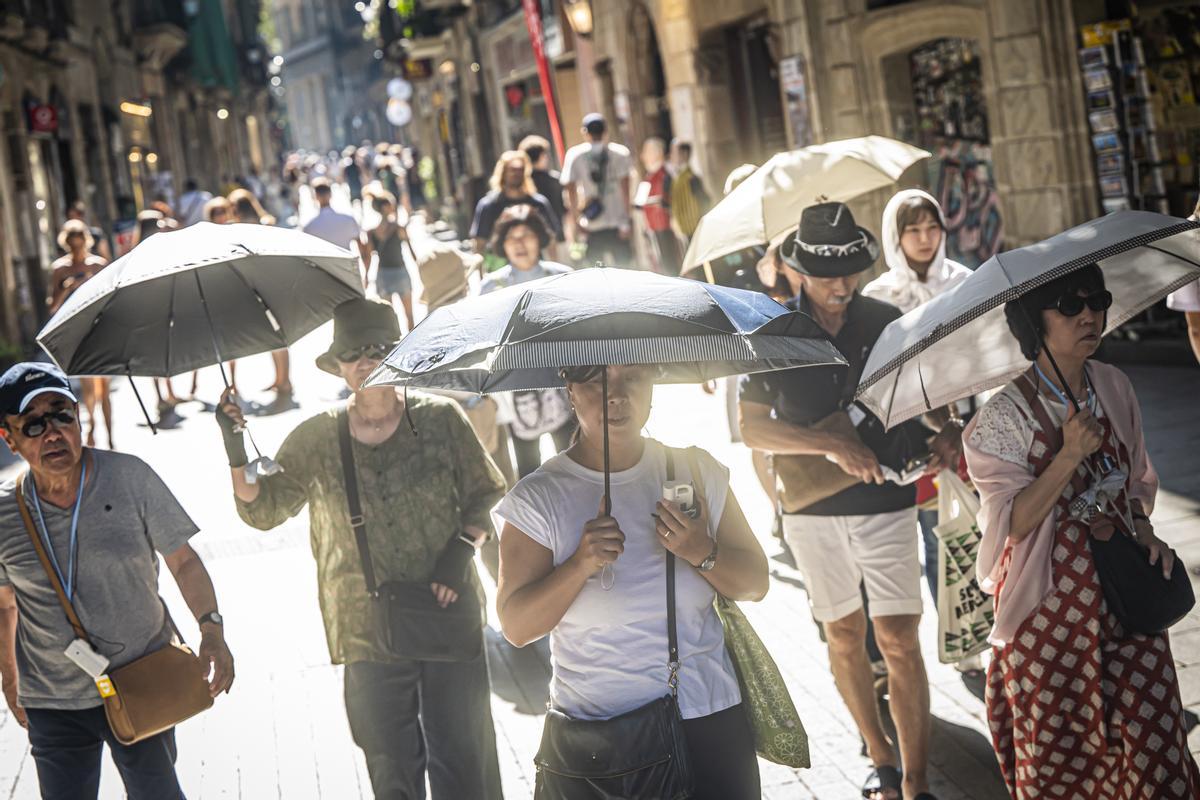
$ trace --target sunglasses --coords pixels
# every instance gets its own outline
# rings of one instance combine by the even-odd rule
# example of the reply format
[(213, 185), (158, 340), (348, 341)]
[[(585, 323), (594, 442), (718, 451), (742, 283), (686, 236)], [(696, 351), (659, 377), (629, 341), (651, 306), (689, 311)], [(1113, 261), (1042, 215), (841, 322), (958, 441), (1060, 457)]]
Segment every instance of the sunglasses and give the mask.
[(336, 358), (343, 363), (353, 363), (365, 357), (374, 360), (382, 360), (389, 354), (394, 347), (394, 344), (369, 344), (337, 353)]
[(76, 423), (77, 417), (74, 411), (67, 409), (59, 409), (27, 420), (19, 427), (23, 436), (31, 439), (40, 437), (48, 430), (52, 424), (55, 429), (61, 430), (70, 427)]
[(1104, 311), (1110, 308), (1113, 302), (1113, 295), (1107, 289), (1084, 296), (1076, 294), (1066, 294), (1062, 296), (1053, 304), (1047, 307), (1056, 309), (1062, 316), (1073, 317), (1081, 313), (1085, 306), (1091, 310), (1097, 312)]

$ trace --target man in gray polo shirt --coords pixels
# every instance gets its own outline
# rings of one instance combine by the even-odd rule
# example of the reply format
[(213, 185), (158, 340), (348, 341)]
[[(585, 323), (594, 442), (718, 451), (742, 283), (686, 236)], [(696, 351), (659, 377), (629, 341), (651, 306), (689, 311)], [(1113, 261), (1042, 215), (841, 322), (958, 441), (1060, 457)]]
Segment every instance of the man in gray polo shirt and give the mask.
[[(97, 652), (115, 669), (167, 645), (173, 632), (158, 591), (158, 554), (162, 555), (203, 633), (198, 655), (211, 670), (210, 691), (214, 697), (231, 686), (235, 674), (210, 576), (187, 540), (199, 530), (155, 472), (138, 457), (82, 447), (76, 400), (65, 377), (54, 365), (22, 362), (0, 376), (0, 438), (30, 466), (23, 482), (25, 502), (54, 568)], [(11, 714), (27, 729), (43, 798), (95, 798), (98, 793), (103, 745), (107, 742), (130, 799), (172, 800), (183, 797), (174, 769), (176, 749), (173, 730), (128, 746), (117, 743), (107, 722), (100, 694), (91, 676), (64, 654), (75, 636), (20, 514), (14, 480), (0, 485), (0, 685)]]

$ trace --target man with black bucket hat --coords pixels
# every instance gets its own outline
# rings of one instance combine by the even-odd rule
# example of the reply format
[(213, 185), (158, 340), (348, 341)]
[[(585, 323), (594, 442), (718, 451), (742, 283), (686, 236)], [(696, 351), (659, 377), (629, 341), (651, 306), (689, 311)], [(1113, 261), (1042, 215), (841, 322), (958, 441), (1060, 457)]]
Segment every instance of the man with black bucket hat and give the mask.
[(493, 533), (490, 510), (502, 496), (505, 484), (456, 403), (448, 399), (389, 387), (359, 388), (401, 337), (398, 321), (390, 304), (354, 298), (335, 309), (333, 343), (316, 361), (320, 369), (342, 377), (353, 392), (348, 402), (308, 419), (288, 435), (275, 458), (282, 470), (266, 475), (247, 469), (242, 414), (227, 391), (216, 414), (228, 456), (238, 512), (245, 522), (264, 531), (279, 526), (307, 506), (322, 609), (331, 661), (345, 665), (345, 702), (353, 739), (363, 751), (376, 798), (424, 798), (426, 769), (434, 800), (502, 797), (483, 638), (483, 591), (472, 562), (477, 548)]
[(0, 375), (0, 439), (29, 466), (19, 478), (0, 484), (0, 683), (12, 720), (27, 730), (41, 796), (49, 800), (83, 800), (98, 796), (104, 745), (108, 746), (129, 799), (138, 800), (176, 800), (184, 797), (174, 768), (177, 751), (173, 726), (153, 735), (135, 736), (107, 713), (114, 707), (135, 707), (151, 681), (179, 690), (179, 675), (165, 674), (161, 653), (172, 654), (177, 630), (159, 594), (160, 553), (200, 628), (199, 669), (183, 678), (193, 690), (190, 714), (204, 704), (204, 686), (196, 684), (202, 671), (210, 698), (229, 690), (234, 680), (234, 660), (226, 644), (214, 587), (203, 562), (187, 541), (199, 530), (159, 476), (137, 456), (83, 446), (76, 398), (65, 375), (53, 364), (25, 361)]
[[(859, 276), (876, 262), (880, 251), (874, 235), (857, 225), (845, 203), (827, 202), (804, 209), (798, 229), (780, 244), (784, 278), (794, 297), (788, 307), (811, 314), (847, 360), (850, 368), (807, 368), (746, 376), (740, 390), (740, 426), (747, 446), (775, 454), (784, 498), (791, 488), (779, 461), (803, 455), (823, 465), (822, 457), (836, 463), (829, 492), (783, 514), (784, 535), (804, 579), (814, 616), (824, 626), (835, 682), (858, 727), (874, 766), (862, 791), (868, 800), (929, 799), (926, 771), (930, 730), (929, 686), (916, 633), (922, 610), (915, 488), (900, 474), (920, 469), (920, 458), (896, 454), (903, 434), (918, 451), (941, 448), (941, 433), (928, 445), (910, 428), (885, 434), (875, 419), (850, 401), (872, 347), (886, 325), (902, 315), (898, 308), (858, 294)], [(885, 733), (878, 712), (871, 667), (864, 644), (867, 620), (861, 586), (865, 588), (877, 642), (887, 664), (891, 712), (898, 733), (899, 755)], [(840, 415), (843, 425), (830, 423)]]

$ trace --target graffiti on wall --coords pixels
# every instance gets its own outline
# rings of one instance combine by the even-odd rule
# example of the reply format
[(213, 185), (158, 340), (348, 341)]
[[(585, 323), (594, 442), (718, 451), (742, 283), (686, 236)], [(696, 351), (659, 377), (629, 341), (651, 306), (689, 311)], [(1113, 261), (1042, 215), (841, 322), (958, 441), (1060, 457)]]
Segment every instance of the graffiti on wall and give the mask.
[(909, 54), (917, 143), (935, 155), (928, 163), (929, 190), (941, 202), (947, 221), (947, 256), (971, 268), (977, 267), (1001, 248), (1003, 228), (996, 192), (991, 152), (988, 121), (977, 42), (966, 39), (947, 38), (930, 41)]
[(1003, 242), (1003, 227), (995, 185), (990, 145), (960, 140), (940, 145), (933, 150), (934, 158), (929, 161), (929, 189), (942, 206), (947, 224), (947, 256), (973, 269), (999, 251)]

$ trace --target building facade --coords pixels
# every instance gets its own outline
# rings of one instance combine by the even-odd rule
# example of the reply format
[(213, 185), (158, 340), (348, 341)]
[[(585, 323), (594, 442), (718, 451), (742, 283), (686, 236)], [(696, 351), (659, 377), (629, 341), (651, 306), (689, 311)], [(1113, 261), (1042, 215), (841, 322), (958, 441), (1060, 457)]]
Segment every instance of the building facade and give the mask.
[[(948, 214), (950, 254), (968, 264), (980, 263), (999, 249), (1036, 241), (1099, 213), (1096, 175), (1090, 163), (1088, 124), (1076, 54), (1078, 4), (1065, 0), (873, 0), (728, 0), (719, 4), (693, 0), (616, 0), (593, 4), (597, 94), (628, 144), (652, 135), (673, 135), (694, 141), (699, 166), (717, 192), (729, 170), (742, 163), (760, 163), (779, 150), (843, 138), (880, 133), (928, 148), (935, 156), (903, 177), (902, 184), (925, 186), (940, 199)], [(854, 203), (862, 222), (877, 230), (887, 191)]]
[(55, 237), (72, 202), (85, 202), (90, 223), (104, 229), (115, 256), (130, 248), (136, 214), (158, 199), (173, 205), (189, 176), (215, 191), (232, 176), (266, 168), (276, 157), (271, 136), (272, 116), (265, 75), (253, 66), (264, 57), (256, 26), (260, 0), (122, 0), (110, 4), (77, 0), (0, 0), (0, 249), (0, 361), (30, 353), (35, 335), (47, 317), (48, 266), (59, 254)]

